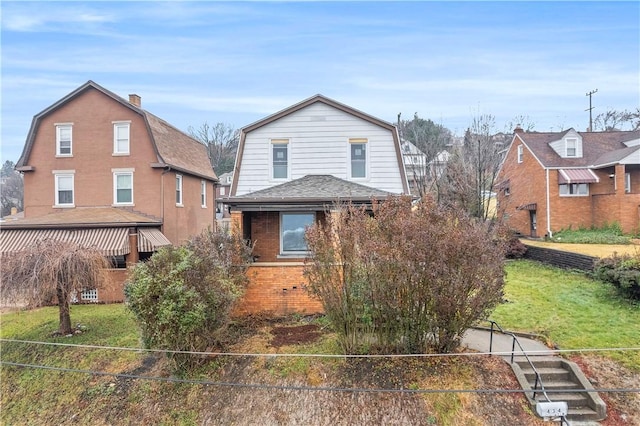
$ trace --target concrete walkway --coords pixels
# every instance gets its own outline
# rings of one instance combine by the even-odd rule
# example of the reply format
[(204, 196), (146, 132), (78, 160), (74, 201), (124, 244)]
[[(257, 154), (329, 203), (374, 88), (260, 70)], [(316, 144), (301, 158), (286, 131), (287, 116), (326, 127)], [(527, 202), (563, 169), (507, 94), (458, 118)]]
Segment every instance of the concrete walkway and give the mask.
[[(462, 346), (480, 352), (489, 352), (490, 348), (491, 334), (489, 330), (476, 328), (472, 328), (467, 330), (463, 336), (462, 342)], [(494, 330), (492, 344), (492, 352), (497, 355), (510, 356), (513, 345), (513, 337)], [(528, 356), (543, 355), (549, 355), (550, 348), (540, 341), (527, 337), (517, 336), (518, 341)], [(516, 343), (515, 350), (515, 355), (521, 355), (522, 351)]]

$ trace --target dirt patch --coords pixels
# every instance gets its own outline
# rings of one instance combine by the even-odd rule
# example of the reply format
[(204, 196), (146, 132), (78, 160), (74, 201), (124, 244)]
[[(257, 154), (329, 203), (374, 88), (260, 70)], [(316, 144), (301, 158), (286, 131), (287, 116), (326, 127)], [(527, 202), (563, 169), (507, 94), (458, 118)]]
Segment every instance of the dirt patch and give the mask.
[[(571, 361), (575, 362), (580, 367), (587, 378), (596, 389), (640, 389), (640, 374), (633, 372), (609, 359), (596, 356), (584, 355), (571, 357)], [(600, 423), (604, 426), (640, 426), (640, 392), (599, 392), (600, 396), (607, 405), (607, 418)]]
[(275, 327), (271, 330), (271, 334), (274, 336), (270, 343), (271, 346), (277, 348), (284, 346), (302, 344), (312, 343), (318, 340), (321, 336), (321, 332), (320, 327), (314, 324), (307, 324), (309, 325), (291, 326), (279, 326)]

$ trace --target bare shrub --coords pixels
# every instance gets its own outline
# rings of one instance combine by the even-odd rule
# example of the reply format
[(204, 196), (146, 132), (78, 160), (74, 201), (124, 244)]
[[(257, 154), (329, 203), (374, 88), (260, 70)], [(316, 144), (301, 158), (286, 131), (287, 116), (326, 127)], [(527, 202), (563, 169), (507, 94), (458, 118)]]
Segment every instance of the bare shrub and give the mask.
[(340, 336), (344, 350), (348, 353), (371, 350), (417, 353), (428, 351), (449, 352), (456, 348), (464, 331), (479, 319), (485, 318), (502, 299), (504, 283), (504, 249), (484, 223), (475, 220), (460, 210), (447, 210), (430, 201), (424, 201), (412, 210), (407, 198), (395, 198), (375, 206), (371, 215), (362, 208), (347, 205), (329, 216), (325, 224), (316, 225), (306, 233), (312, 253), (307, 263), (306, 273), (312, 291), (322, 300), (326, 313)]

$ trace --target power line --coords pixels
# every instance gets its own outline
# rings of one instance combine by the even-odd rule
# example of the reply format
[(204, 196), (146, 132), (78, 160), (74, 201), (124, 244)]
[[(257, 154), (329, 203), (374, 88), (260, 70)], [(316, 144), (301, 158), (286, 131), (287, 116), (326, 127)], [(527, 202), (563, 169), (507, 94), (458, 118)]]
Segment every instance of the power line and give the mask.
[[(419, 394), (442, 393), (466, 393), (487, 394), (510, 393), (531, 393), (534, 389), (506, 389), (502, 388), (496, 389), (425, 389), (361, 388), (322, 387), (302, 386), (276, 385), (249, 383), (225, 382), (218, 382), (205, 380), (185, 379), (173, 377), (144, 376), (122, 373), (112, 373), (101, 371), (78, 369), (1, 361), (0, 364), (15, 367), (43, 369), (68, 373), (76, 373), (139, 380), (148, 380), (175, 383), (224, 387), (278, 390), (305, 391), (337, 392), (354, 393), (392, 393)], [(547, 389), (546, 393), (564, 393), (568, 392), (577, 393), (597, 392), (610, 393), (640, 393), (640, 388), (600, 388), (596, 389)]]
[[(122, 347), (51, 342), (31, 341), (27, 340), (7, 339), (2, 338), (0, 342), (16, 343), (91, 349), (124, 351), (157, 353), (172, 354), (185, 354), (201, 356), (222, 356), (245, 357), (297, 357), (320, 358), (419, 358), (442, 357), (471, 356), (487, 355), (502, 356), (510, 356), (512, 351), (499, 352), (495, 351), (491, 352), (434, 353), (422, 354), (319, 354), (315, 353), (311, 354), (301, 353), (249, 353), (227, 352), (208, 352), (162, 349), (157, 349)], [(595, 348), (573, 349), (560, 349), (538, 350), (526, 351), (526, 355), (551, 355), (563, 353), (590, 352), (611, 352), (640, 351), (640, 347), (618, 347), (616, 348)], [(517, 351), (513, 353), (516, 355), (524, 352)]]

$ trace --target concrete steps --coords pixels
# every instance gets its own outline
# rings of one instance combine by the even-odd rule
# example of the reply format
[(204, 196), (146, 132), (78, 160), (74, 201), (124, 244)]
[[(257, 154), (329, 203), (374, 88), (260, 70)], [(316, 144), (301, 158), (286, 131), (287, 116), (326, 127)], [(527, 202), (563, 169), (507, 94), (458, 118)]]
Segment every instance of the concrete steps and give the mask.
[[(574, 363), (555, 356), (531, 356), (529, 358), (538, 373), (550, 401), (563, 401), (567, 403), (568, 411), (567, 420), (577, 422), (601, 421), (606, 417), (606, 406), (596, 392), (584, 392), (593, 388), (578, 366)], [(534, 390), (536, 378), (535, 372), (525, 357), (515, 357), (511, 366), (523, 390)], [(535, 412), (536, 403), (547, 400), (541, 392), (537, 392), (534, 399), (534, 392), (526, 392), (526, 396)], [(539, 382), (536, 389), (540, 389)]]

